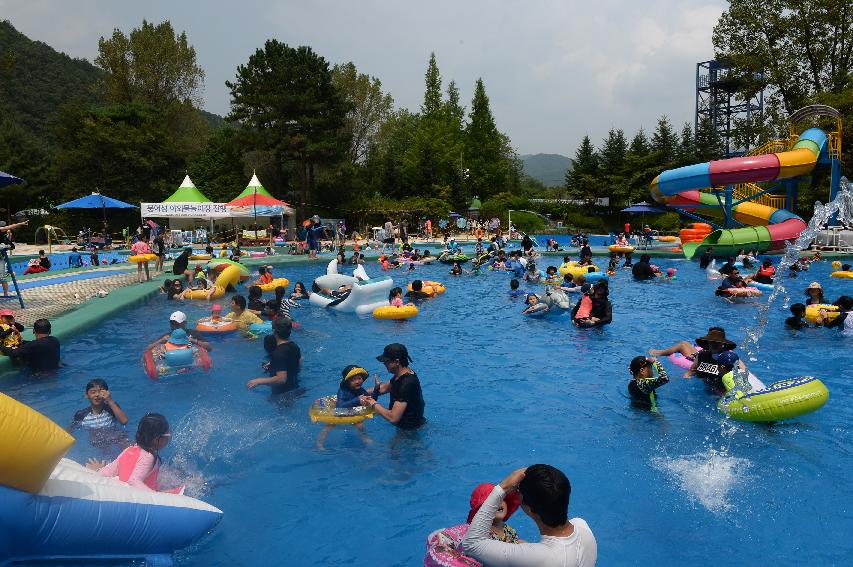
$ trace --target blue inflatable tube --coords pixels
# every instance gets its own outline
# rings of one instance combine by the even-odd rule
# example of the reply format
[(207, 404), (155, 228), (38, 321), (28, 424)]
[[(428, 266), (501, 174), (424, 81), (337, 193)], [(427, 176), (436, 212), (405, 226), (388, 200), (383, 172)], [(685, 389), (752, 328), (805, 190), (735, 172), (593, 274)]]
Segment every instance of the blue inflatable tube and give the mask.
[(609, 276), (604, 272), (599, 272), (591, 272), (583, 274), (583, 276), (588, 283), (594, 283), (603, 280), (609, 281)]
[(104, 477), (68, 459), (62, 459), (43, 488), (35, 495), (0, 485), (0, 565), (23, 560), (138, 558), (161, 558), (190, 545), (215, 527), (223, 515), (219, 509), (191, 497), (175, 494), (145, 491), (130, 487), (116, 479)]
[(773, 284), (769, 284), (757, 282), (752, 281), (748, 285), (749, 287), (753, 287), (760, 290), (764, 292), (772, 292), (774, 287)]

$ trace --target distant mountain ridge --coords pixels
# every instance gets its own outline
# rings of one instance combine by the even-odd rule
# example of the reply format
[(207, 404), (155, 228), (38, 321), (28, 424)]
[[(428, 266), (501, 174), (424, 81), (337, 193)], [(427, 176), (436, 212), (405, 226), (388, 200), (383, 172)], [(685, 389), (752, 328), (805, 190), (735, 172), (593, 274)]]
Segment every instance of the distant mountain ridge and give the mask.
[[(98, 100), (92, 89), (93, 84), (100, 78), (102, 71), (87, 60), (70, 57), (54, 49), (46, 43), (32, 40), (20, 32), (7, 20), (0, 20), (0, 115), (7, 114), (28, 131), (40, 138), (51, 139), (50, 124), (53, 115), (64, 104), (76, 100), (84, 104), (97, 104)], [(214, 129), (223, 124), (223, 117), (199, 109), (200, 116)]]
[(572, 167), (573, 163), (571, 159), (565, 156), (558, 154), (541, 154), (528, 154), (519, 156), (522, 162), (524, 173), (550, 187), (562, 186), (565, 182), (565, 174)]

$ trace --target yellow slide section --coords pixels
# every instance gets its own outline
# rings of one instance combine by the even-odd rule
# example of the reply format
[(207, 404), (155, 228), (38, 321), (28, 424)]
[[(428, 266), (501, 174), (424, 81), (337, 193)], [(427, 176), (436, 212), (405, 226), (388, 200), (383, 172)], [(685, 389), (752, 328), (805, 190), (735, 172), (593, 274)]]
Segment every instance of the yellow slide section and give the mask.
[[(224, 295), (229, 286), (236, 287), (241, 275), (241, 270), (238, 266), (230, 265), (225, 268), (220, 273), (214, 283), (214, 289), (210, 299), (219, 299)], [(202, 300), (206, 300), (208, 291), (204, 290), (196, 290), (188, 293), (186, 297), (191, 299)]]
[(52, 421), (40, 413), (8, 396), (0, 393), (0, 484), (16, 489), (32, 493), (39, 492), (60, 460), (75, 441), (73, 437)]

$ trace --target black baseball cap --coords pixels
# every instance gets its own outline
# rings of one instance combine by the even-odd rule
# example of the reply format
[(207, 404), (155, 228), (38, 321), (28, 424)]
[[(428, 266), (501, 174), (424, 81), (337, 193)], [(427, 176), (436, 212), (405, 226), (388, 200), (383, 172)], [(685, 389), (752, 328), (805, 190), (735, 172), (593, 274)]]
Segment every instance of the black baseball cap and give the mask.
[(399, 343), (393, 343), (385, 346), (382, 354), (376, 357), (377, 360), (382, 363), (393, 360), (398, 360), (405, 365), (412, 361), (405, 346)]

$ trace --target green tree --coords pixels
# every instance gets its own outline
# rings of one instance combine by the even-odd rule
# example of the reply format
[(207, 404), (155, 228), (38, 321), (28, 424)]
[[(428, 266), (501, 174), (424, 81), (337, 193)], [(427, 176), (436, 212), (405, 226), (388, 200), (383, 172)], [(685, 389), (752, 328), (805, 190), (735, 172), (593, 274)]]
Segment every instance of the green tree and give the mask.
[(24, 183), (0, 188), (0, 206), (6, 209), (5, 219), (9, 221), (9, 215), (21, 209), (38, 207), (45, 208), (49, 205), (48, 200), (53, 188), (48, 176), (49, 156), (37, 139), (9, 117), (0, 118), (0, 171), (8, 172), (24, 179)]
[(191, 158), (187, 165), (187, 172), (203, 193), (214, 202), (226, 202), (233, 198), (241, 187), (245, 186), (247, 179), (245, 168), (236, 130), (229, 128), (221, 128), (213, 133), (208, 139), (205, 147)]
[[(290, 182), (294, 172), (301, 182), (301, 204), (308, 203), (314, 189), (319, 167), (331, 167), (345, 157), (350, 147), (350, 134), (345, 127), (348, 104), (334, 86), (328, 62), (307, 46), (294, 48), (275, 40), (268, 40), (262, 49), (258, 49), (245, 64), (238, 67), (235, 81), (225, 82), (231, 93), (231, 112), (228, 119), (242, 126), (242, 137), (251, 149), (269, 152), (276, 171), (275, 181), (278, 190), (287, 193), (296, 186)], [(292, 163), (296, 164), (294, 168), (287, 167)]]
[(676, 161), (679, 166), (694, 164), (697, 160), (696, 143), (692, 124), (685, 122), (682, 127), (678, 148), (677, 147)]
[(484, 200), (497, 193), (507, 191), (511, 188), (515, 154), (509, 143), (509, 139), (498, 130), (490, 108), (489, 101), (482, 78), (476, 81), (468, 123), (465, 132), (465, 167), (468, 171), (467, 183), (469, 188), (469, 195), (475, 195)]
[(425, 75), (425, 80), (426, 86), (423, 103), (421, 107), (421, 113), (426, 117), (434, 116), (441, 111), (442, 106), (441, 83), (442, 83), (434, 52), (431, 53), (427, 71)]
[(806, 104), (813, 95), (824, 92), (839, 93), (850, 86), (853, 79), (853, 10), (849, 2), (833, 0), (817, 0), (813, 2), (797, 2), (793, 0), (730, 0), (729, 8), (722, 15), (714, 28), (713, 41), (717, 57), (731, 63), (744, 93), (754, 94), (765, 84), (773, 90), (772, 96), (778, 96), (787, 115)]
[(114, 105), (102, 108), (94, 108), (71, 104), (61, 109), (56, 130), (58, 145), (51, 174), (53, 179), (63, 187), (61, 198), (79, 197), (101, 188), (112, 197), (131, 202), (162, 200), (173, 191), (176, 181), (182, 177), (187, 157), (187, 149), (176, 142), (171, 130), (171, 117), (156, 107), (137, 103)]
[(707, 117), (700, 121), (695, 136), (695, 150), (697, 163), (720, 159), (724, 156), (725, 150), (722, 141), (712, 125), (710, 118)]
[(599, 197), (603, 197), (605, 193), (600, 175), (599, 158), (588, 135), (585, 135), (575, 154), (572, 169), (566, 173), (566, 191), (571, 198), (590, 204), (595, 202)]
[(359, 73), (352, 62), (340, 65), (335, 65), (332, 70), (332, 80), (335, 87), (348, 104), (349, 110), (346, 115), (345, 126), (351, 138), (348, 156), (351, 163), (360, 164), (365, 162), (371, 149), (377, 145), (381, 127), (390, 117), (393, 110), (393, 98), (382, 91), (382, 83), (378, 78)]
[(205, 72), (197, 63), (195, 50), (188, 42), (186, 33), (177, 34), (168, 20), (156, 25), (143, 20), (141, 27), (133, 29), (128, 36), (116, 28), (109, 39), (100, 38), (95, 64), (105, 72), (97, 86), (106, 101), (117, 104), (137, 102), (163, 107), (175, 102), (183, 103), (190, 102), (197, 108), (201, 102), (200, 94), (204, 82)]
[(618, 194), (623, 198), (626, 204), (633, 203), (648, 199), (649, 195), (649, 184), (655, 176), (659, 174), (662, 169), (656, 152), (652, 151), (651, 145), (642, 127), (633, 137), (626, 156), (626, 170), (628, 178), (628, 182)]
[(657, 124), (656, 129), (651, 138), (651, 150), (656, 154), (656, 158), (663, 169), (670, 167), (676, 161), (678, 143), (673, 129), (666, 115), (659, 117)]
[(458, 88), (455, 81), (451, 80), (448, 85), (447, 92), (447, 101), (445, 107), (448, 113), (455, 121), (461, 133), (464, 127), (464, 109), (460, 103), (460, 96)]

